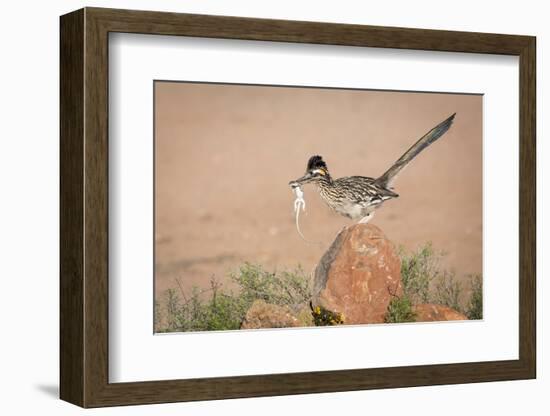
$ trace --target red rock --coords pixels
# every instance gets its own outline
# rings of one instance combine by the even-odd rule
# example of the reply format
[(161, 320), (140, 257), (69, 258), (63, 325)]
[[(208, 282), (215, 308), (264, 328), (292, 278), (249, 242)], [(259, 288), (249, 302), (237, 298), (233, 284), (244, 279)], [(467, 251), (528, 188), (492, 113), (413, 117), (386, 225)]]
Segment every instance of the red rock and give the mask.
[(420, 304), (412, 307), (412, 309), (416, 316), (415, 317), (416, 322), (448, 321), (455, 320), (469, 320), (466, 316), (459, 312), (451, 308), (442, 305), (432, 304)]
[(300, 322), (296, 317), (292, 315), (290, 309), (285, 307), (266, 303), (264, 300), (255, 300), (247, 312), (240, 329), (278, 328), (305, 326), (300, 323)]
[(357, 224), (345, 228), (340, 232), (331, 246), (323, 256), (316, 268), (313, 289), (313, 306), (319, 305), (331, 311), (343, 314), (345, 324), (383, 323), (387, 308), (393, 294), (398, 296), (402, 296), (402, 287), (400, 270), (401, 266), (400, 259), (394, 246), (377, 226), (369, 224)]

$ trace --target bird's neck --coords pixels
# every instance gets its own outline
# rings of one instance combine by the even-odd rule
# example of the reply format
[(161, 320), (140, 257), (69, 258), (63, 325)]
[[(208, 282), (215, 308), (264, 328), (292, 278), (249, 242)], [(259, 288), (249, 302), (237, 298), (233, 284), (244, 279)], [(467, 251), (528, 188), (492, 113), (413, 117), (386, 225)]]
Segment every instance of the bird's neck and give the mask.
[(317, 182), (317, 186), (322, 189), (324, 189), (332, 187), (334, 182), (333, 181), (332, 177), (327, 172), (327, 174), (321, 177)]

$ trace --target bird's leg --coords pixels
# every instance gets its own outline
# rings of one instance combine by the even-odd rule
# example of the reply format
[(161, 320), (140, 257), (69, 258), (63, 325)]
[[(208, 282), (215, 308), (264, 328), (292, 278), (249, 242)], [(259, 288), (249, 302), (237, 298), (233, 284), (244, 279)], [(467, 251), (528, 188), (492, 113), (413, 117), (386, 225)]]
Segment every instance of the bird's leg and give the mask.
[(358, 223), (361, 224), (366, 224), (373, 218), (374, 214), (374, 212), (370, 212), (362, 218), (360, 220)]

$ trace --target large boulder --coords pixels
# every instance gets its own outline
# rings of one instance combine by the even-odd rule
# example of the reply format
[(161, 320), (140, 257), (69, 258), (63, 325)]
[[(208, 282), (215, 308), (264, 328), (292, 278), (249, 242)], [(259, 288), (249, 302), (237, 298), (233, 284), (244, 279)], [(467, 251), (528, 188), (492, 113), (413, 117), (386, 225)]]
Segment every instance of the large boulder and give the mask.
[(457, 320), (468, 320), (468, 318), (463, 314), (449, 307), (441, 305), (433, 304), (419, 304), (413, 306), (412, 309), (415, 316), (415, 321), (418, 322), (446, 321)]
[(255, 300), (247, 312), (245, 317), (241, 325), (241, 329), (277, 328), (294, 327), (304, 326), (297, 317), (292, 314), (289, 308), (277, 305), (267, 303), (263, 300)]
[(313, 287), (313, 305), (322, 307), (333, 312), (343, 314), (344, 324), (356, 324), (383, 323), (387, 308), (393, 296), (402, 296), (401, 270), (401, 264), (396, 249), (379, 228), (370, 224), (357, 224), (345, 228), (340, 232), (331, 246), (322, 257), (316, 269)]

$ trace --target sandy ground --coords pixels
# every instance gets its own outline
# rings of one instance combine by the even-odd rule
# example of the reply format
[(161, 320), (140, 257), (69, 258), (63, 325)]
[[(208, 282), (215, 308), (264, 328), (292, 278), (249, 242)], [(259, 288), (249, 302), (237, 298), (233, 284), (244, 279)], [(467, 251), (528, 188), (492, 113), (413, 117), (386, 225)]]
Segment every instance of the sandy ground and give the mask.
[(444, 266), (455, 270), (459, 278), (482, 271), (482, 97), (477, 95), (435, 94), (196, 84), (157, 82), (155, 86), (156, 214), (156, 266), (155, 287), (157, 297), (180, 281), (185, 291), (196, 285), (205, 288), (212, 275), (223, 281), (227, 273), (246, 261), (261, 263), (268, 268), (292, 268), (299, 264), (311, 271), (338, 231), (351, 221), (328, 210), (311, 184), (304, 188), (308, 211), (301, 218), (302, 230), (308, 239), (323, 242), (319, 245), (304, 243), (295, 230), (292, 193), (287, 182), (303, 175), (308, 158), (315, 153), (324, 156), (333, 177), (359, 175), (375, 177), (383, 173), (405, 150), (430, 129), (453, 113), (457, 113), (455, 124), (444, 137), (417, 157), (395, 182), (395, 190), (401, 197), (387, 202), (377, 211), (372, 223), (380, 227), (394, 243), (412, 249), (430, 240), (436, 249), (446, 251)]

